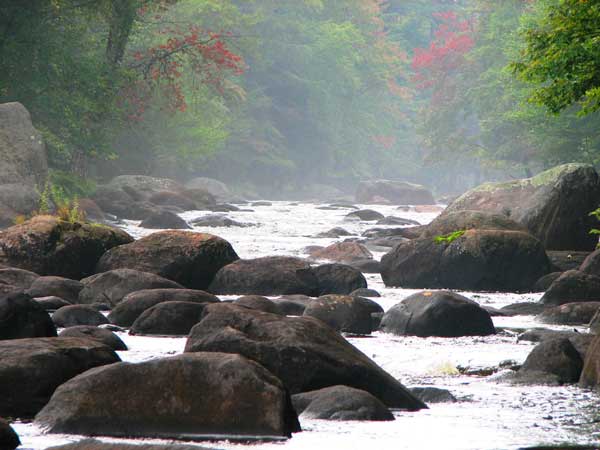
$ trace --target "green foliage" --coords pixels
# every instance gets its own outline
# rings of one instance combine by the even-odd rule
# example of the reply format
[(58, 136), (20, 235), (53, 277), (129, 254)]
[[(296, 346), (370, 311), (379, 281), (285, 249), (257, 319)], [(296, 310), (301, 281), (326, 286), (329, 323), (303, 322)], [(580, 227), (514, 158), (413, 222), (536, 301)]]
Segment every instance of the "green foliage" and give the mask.
[(443, 244), (441, 243), (449, 244), (451, 243), (465, 234), (466, 230), (458, 230), (445, 235), (439, 235), (434, 237), (434, 242), (438, 244)]
[[(597, 208), (597, 209), (589, 213), (590, 216), (593, 216), (600, 220), (600, 208)], [(589, 234), (596, 235), (600, 235), (600, 229), (594, 228), (593, 228), (589, 230)], [(600, 248), (600, 242), (599, 242), (596, 247), (596, 248)]]

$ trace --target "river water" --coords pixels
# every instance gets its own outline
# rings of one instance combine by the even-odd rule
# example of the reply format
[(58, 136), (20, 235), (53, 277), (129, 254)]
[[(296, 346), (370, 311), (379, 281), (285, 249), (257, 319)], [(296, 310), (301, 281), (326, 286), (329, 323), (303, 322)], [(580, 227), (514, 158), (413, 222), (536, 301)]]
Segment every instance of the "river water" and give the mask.
[[(395, 450), (412, 449), (480, 450), (487, 449), (512, 449), (542, 444), (600, 444), (600, 399), (596, 393), (573, 386), (561, 387), (512, 385), (502, 380), (502, 371), (490, 376), (464, 375), (456, 369), (460, 366), (476, 370), (492, 367), (508, 359), (521, 364), (535, 345), (528, 342), (516, 342), (519, 329), (546, 326), (535, 322), (534, 316), (493, 317), (495, 326), (503, 330), (494, 336), (455, 338), (426, 338), (402, 337), (381, 333), (361, 338), (349, 337), (348, 340), (407, 386), (433, 386), (450, 390), (459, 402), (430, 404), (430, 409), (417, 412), (395, 412), (396, 421), (390, 422), (346, 422), (311, 420), (301, 420), (303, 431), (284, 443), (262, 443), (243, 445), (226, 442), (204, 443), (208, 447), (246, 450), (310, 450), (314, 449), (345, 450), (374, 448)], [(195, 230), (218, 235), (228, 240), (242, 259), (271, 255), (306, 256), (302, 249), (310, 245), (328, 245), (337, 239), (314, 238), (316, 234), (340, 226), (357, 236), (367, 229), (375, 226), (373, 222), (348, 221), (345, 217), (349, 209), (330, 210), (320, 209), (322, 205), (307, 203), (274, 202), (269, 206), (241, 206), (249, 210), (226, 213), (230, 219), (253, 225), (245, 228), (218, 228), (196, 227)], [(131, 350), (118, 353), (124, 361), (136, 362), (183, 352), (186, 338), (149, 338), (118, 333)], [(39, 449), (79, 440), (80, 436), (46, 435), (35, 424), (15, 423), (14, 427), (21, 437), (23, 448)], [(461, 293), (481, 304), (498, 308), (519, 301), (538, 301), (541, 294)], [(383, 297), (374, 299), (386, 310), (417, 290), (386, 288), (377, 274), (367, 274), (368, 286), (379, 291)], [(424, 225), (438, 214), (401, 210), (389, 205), (368, 205), (385, 215), (414, 219)], [(137, 222), (127, 221), (121, 226), (137, 238), (154, 231), (138, 228)], [(205, 211), (190, 211), (181, 215), (186, 221), (209, 213)], [(146, 442), (164, 443), (173, 441), (142, 440)], [(121, 440), (102, 438), (108, 442), (125, 442)], [(378, 260), (384, 253), (374, 252)]]

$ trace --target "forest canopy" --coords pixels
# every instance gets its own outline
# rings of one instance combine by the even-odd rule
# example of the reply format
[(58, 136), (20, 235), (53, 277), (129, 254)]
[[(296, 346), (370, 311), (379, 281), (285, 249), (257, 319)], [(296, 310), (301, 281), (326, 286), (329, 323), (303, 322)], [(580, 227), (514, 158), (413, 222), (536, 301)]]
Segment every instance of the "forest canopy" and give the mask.
[(288, 192), (314, 184), (348, 188), (365, 178), (389, 178), (425, 183), (440, 192), (458, 192), (485, 179), (500, 179), (525, 176), (563, 162), (600, 163), (600, 0), (125, 0), (4, 0), (0, 5), (0, 103), (18, 101), (25, 105), (45, 139), (50, 165), (59, 180), (106, 179), (120, 173), (138, 173), (183, 178), (205, 174), (262, 194)]

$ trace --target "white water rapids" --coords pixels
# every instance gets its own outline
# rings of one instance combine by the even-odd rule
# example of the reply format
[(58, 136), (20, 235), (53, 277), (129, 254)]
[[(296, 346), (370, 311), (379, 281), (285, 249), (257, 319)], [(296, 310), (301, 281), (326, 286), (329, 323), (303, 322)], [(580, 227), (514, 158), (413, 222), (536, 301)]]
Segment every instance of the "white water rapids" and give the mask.
[[(487, 377), (460, 375), (455, 367), (486, 368), (507, 360), (522, 363), (535, 344), (517, 341), (517, 333), (512, 329), (547, 326), (536, 323), (533, 316), (493, 318), (495, 326), (510, 328), (494, 336), (457, 338), (453, 339), (402, 337), (379, 333), (363, 338), (348, 338), (352, 343), (407, 386), (432, 386), (449, 389), (460, 401), (456, 403), (430, 403), (430, 409), (417, 412), (395, 412), (396, 420), (391, 422), (370, 422), (301, 420), (303, 431), (282, 443), (235, 444), (227, 442), (199, 443), (205, 447), (256, 450), (311, 450), (319, 448), (331, 450), (365, 450), (371, 448), (396, 450), (435, 449), (457, 450), (510, 449), (542, 444), (591, 444), (600, 442), (600, 402), (597, 394), (577, 387), (515, 386), (497, 380), (501, 373)], [(314, 238), (316, 234), (340, 226), (357, 236), (365, 230), (377, 226), (372, 222), (346, 221), (344, 217), (350, 209), (328, 210), (317, 209), (322, 205), (303, 203), (273, 202), (272, 206), (242, 206), (252, 210), (226, 213), (230, 219), (255, 225), (247, 228), (218, 228), (196, 227), (195, 230), (218, 235), (228, 240), (242, 259), (271, 255), (306, 256), (302, 249), (309, 245), (328, 245), (337, 239)], [(124, 361), (134, 362), (179, 353), (184, 349), (185, 338), (157, 338), (133, 336), (118, 333), (131, 350), (118, 353)], [(23, 448), (39, 449), (79, 440), (81, 436), (47, 435), (33, 424), (15, 422), (14, 427), (21, 439)], [(462, 293), (480, 304), (497, 307), (520, 301), (537, 301), (541, 294)], [(383, 297), (374, 299), (386, 310), (417, 290), (385, 288), (379, 275), (366, 275), (370, 287), (379, 291)], [(395, 206), (370, 205), (363, 207), (377, 210), (385, 215), (414, 219), (423, 224), (432, 220), (437, 214), (398, 210)], [(136, 238), (157, 231), (138, 228), (137, 222), (126, 221), (124, 228)], [(204, 211), (190, 211), (180, 215), (187, 220), (211, 213)], [(163, 443), (170, 441), (136, 439), (130, 443), (150, 442)], [(108, 442), (124, 442), (116, 439), (100, 438)], [(374, 253), (378, 260), (383, 253)]]

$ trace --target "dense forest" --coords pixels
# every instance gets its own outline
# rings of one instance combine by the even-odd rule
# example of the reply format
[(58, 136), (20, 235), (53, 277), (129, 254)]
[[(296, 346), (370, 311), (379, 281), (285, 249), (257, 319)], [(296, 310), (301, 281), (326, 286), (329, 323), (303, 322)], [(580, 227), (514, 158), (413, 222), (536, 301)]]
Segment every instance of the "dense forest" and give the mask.
[(93, 183), (123, 173), (149, 174), (183, 179), (200, 174), (218, 178), (250, 193), (286, 195), (299, 189), (353, 188), (359, 179), (378, 177), (426, 183), (438, 193), (457, 193), (485, 179), (520, 178), (563, 162), (577, 161), (598, 164), (600, 157), (600, 6), (599, 0), (36, 0), (3, 0), (0, 5), (0, 103), (17, 101), (25, 105), (45, 140), (53, 181), (83, 194)]

